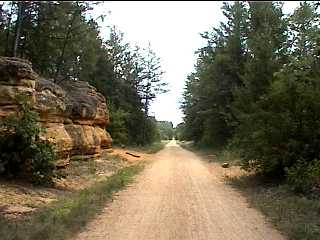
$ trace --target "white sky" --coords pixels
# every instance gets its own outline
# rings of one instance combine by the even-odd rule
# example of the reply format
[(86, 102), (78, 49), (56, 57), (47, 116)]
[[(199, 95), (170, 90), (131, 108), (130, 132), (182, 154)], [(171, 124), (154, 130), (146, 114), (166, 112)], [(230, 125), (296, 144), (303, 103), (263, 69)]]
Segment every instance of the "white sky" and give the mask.
[[(205, 43), (201, 38), (199, 33), (210, 30), (213, 27), (218, 26), (220, 21), (224, 21), (221, 9), (222, 2), (208, 1), (111, 1), (100, 4), (94, 11), (94, 15), (107, 14), (105, 22), (101, 24), (101, 35), (106, 38), (109, 32), (107, 26), (116, 25), (125, 35), (125, 41), (130, 42), (132, 46), (137, 45), (144, 47), (150, 42), (152, 48), (162, 60), (162, 68), (165, 72), (163, 79), (169, 83), (170, 92), (159, 96), (151, 106), (150, 113), (155, 115), (157, 120), (165, 120), (172, 121), (175, 126), (182, 121), (182, 114), (179, 108), (179, 102), (181, 99), (185, 80), (188, 74), (193, 71), (196, 58), (194, 52)], [(284, 12), (289, 14), (300, 2), (285, 2), (284, 7)]]

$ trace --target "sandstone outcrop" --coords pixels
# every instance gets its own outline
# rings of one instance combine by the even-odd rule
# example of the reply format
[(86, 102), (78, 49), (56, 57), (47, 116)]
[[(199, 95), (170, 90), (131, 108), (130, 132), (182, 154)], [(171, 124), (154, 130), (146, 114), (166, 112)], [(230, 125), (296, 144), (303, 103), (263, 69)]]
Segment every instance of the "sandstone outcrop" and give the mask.
[(94, 87), (83, 81), (66, 81), (58, 85), (49, 80), (41, 78), (32, 70), (31, 63), (25, 60), (13, 58), (0, 57), (0, 117), (6, 116), (17, 111), (17, 106), (15, 98), (18, 93), (26, 93), (34, 110), (39, 113), (41, 124), (46, 130), (41, 137), (50, 141), (53, 145), (58, 158), (57, 165), (63, 164), (67, 164), (70, 158), (80, 156), (84, 159), (99, 155), (103, 149), (111, 148), (112, 139), (105, 128), (109, 123), (109, 116), (104, 96), (98, 92)]

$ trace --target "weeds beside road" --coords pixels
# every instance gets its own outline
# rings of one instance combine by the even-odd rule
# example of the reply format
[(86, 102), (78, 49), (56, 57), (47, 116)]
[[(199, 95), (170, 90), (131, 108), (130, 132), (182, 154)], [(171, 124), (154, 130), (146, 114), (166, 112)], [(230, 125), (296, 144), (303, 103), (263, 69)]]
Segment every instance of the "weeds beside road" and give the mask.
[(52, 240), (65, 239), (71, 236), (79, 230), (103, 208), (107, 201), (111, 199), (113, 193), (118, 191), (133, 181), (133, 177), (143, 169), (143, 164), (137, 164), (122, 169), (104, 180), (98, 182), (88, 188), (76, 193), (71, 197), (62, 199), (54, 203), (45, 209), (35, 213), (25, 219), (23, 219), (12, 221), (2, 218), (0, 220), (0, 235), (2, 240), (43, 240), (41, 239)]
[(165, 146), (169, 141), (170, 140), (162, 140), (164, 141), (156, 142), (155, 142), (151, 144), (139, 147), (130, 147), (128, 148), (136, 151), (143, 152), (148, 154), (152, 154), (156, 153), (164, 148)]
[(294, 194), (286, 184), (271, 184), (264, 182), (264, 180), (256, 176), (244, 176), (242, 177), (232, 178), (227, 180), (227, 182), (241, 191), (245, 195), (248, 200), (250, 205), (255, 208), (260, 210), (278, 229), (287, 235), (290, 240), (300, 240), (304, 239), (309, 240), (318, 240), (320, 235), (320, 222), (319, 218), (320, 214), (320, 201), (319, 196), (307, 196)]

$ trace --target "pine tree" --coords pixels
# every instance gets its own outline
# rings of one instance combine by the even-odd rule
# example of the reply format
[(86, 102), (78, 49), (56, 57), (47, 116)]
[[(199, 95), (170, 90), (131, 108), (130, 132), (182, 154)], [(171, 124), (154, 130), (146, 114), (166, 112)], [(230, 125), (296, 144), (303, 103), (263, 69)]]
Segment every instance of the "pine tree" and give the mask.
[(144, 51), (141, 60), (141, 65), (142, 73), (141, 80), (138, 84), (138, 89), (144, 105), (144, 111), (147, 116), (151, 102), (156, 98), (156, 94), (165, 93), (168, 91), (166, 87), (169, 84), (162, 80), (162, 76), (164, 72), (161, 70), (160, 59), (156, 56), (155, 52), (151, 49), (150, 42), (148, 46)]
[(191, 135), (197, 143), (210, 146), (223, 146), (229, 140), (233, 133), (234, 123), (235, 120), (231, 110), (231, 104), (233, 100), (232, 92), (234, 88), (242, 84), (241, 78), (245, 55), (245, 36), (243, 32), (247, 24), (247, 9), (243, 3), (237, 2), (233, 4), (224, 3), (223, 8), (223, 12), (228, 22), (220, 24), (219, 28), (214, 28), (212, 33), (206, 32), (201, 35), (207, 40), (207, 46), (198, 50), (198, 62), (196, 66), (196, 72), (188, 79), (184, 105), (182, 106), (185, 111), (186, 116), (185, 120)]

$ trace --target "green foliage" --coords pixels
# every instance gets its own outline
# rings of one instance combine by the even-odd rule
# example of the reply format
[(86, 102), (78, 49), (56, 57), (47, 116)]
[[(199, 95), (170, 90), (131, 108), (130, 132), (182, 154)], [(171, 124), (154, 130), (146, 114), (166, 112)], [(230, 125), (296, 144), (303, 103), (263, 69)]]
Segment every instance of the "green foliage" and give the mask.
[(94, 19), (91, 11), (101, 2), (65, 1), (32, 1), (26, 2), (20, 1), (9, 1), (0, 4), (0, 55), (26, 58), (32, 62), (34, 70), (43, 77), (52, 79), (57, 83), (68, 80), (80, 80), (89, 82), (101, 92), (112, 105), (110, 130), (114, 136), (115, 143), (143, 144), (158, 137), (147, 136), (145, 127), (150, 127), (148, 112), (150, 105), (158, 94), (166, 92), (167, 83), (163, 81), (162, 76), (163, 72), (160, 65), (160, 60), (152, 49), (150, 45), (142, 49), (137, 46), (133, 48), (123, 40), (124, 34), (115, 27), (111, 28), (110, 35), (105, 42), (99, 35), (99, 20), (103, 21), (104, 15)]
[(149, 116), (145, 121), (144, 130), (144, 134), (141, 144), (142, 142), (142, 145), (155, 142), (159, 142), (160, 140), (160, 135), (159, 130), (157, 124), (157, 122), (155, 118)]
[(239, 146), (242, 150), (243, 161), (245, 169), (254, 169), (269, 174), (283, 175), (285, 167), (291, 167), (297, 160), (301, 158), (308, 162), (319, 157), (319, 131), (320, 127), (319, 114), (320, 107), (319, 102), (319, 87), (316, 82), (310, 83), (301, 82), (292, 74), (291, 69), (286, 72), (279, 73), (277, 78), (271, 85), (270, 92), (258, 101), (255, 110), (255, 114), (248, 114), (241, 119), (242, 123), (238, 130), (238, 134), (235, 139), (235, 145)]
[(174, 130), (172, 122), (164, 121), (158, 121), (157, 124), (157, 126), (159, 130), (161, 140), (171, 140), (173, 138), (174, 134)]
[(160, 141), (160, 134), (157, 122), (154, 117), (146, 117), (144, 113), (141, 111), (134, 113), (126, 112), (120, 108), (116, 110), (111, 104), (109, 105), (111, 120), (110, 118), (111, 123), (108, 129), (113, 138), (114, 144), (137, 145), (148, 145)]
[(157, 94), (164, 93), (168, 92), (167, 87), (168, 83), (164, 82), (162, 79), (163, 72), (161, 68), (160, 62), (160, 58), (156, 56), (156, 54), (151, 48), (150, 42), (146, 49), (143, 49), (143, 54), (141, 59), (140, 57), (140, 63), (138, 63), (141, 71), (140, 73), (138, 87), (138, 91), (142, 101), (145, 114), (148, 116), (148, 113), (151, 102), (155, 99)]
[(180, 123), (175, 127), (174, 132), (174, 136), (176, 140), (182, 141), (186, 139), (185, 134), (186, 130), (187, 131), (185, 127), (185, 123), (183, 122), (181, 123)]
[(50, 184), (52, 180), (52, 178), (54, 174), (55, 165), (54, 164), (55, 155), (52, 147), (48, 142), (42, 141), (38, 141), (35, 143), (33, 143), (29, 150), (32, 157), (28, 159), (30, 162), (26, 164), (27, 171), (31, 173), (31, 180), (34, 184), (39, 185), (43, 185)]
[[(243, 168), (277, 178), (287, 177), (288, 181), (298, 189), (304, 190), (319, 184), (315, 179), (318, 172), (316, 163), (320, 157), (320, 104), (320, 91), (319, 78), (320, 74), (319, 47), (320, 26), (319, 21), (319, 12), (315, 3), (303, 3), (289, 16), (285, 16), (282, 12), (282, 4), (275, 2), (256, 2), (242, 3), (236, 2), (232, 4), (224, 3), (223, 10), (228, 23), (221, 23), (219, 28), (215, 28), (211, 33), (207, 32), (202, 35), (207, 41), (207, 46), (199, 50), (196, 71), (190, 74), (187, 80), (182, 107), (185, 114), (183, 136), (185, 140), (194, 140), (197, 145), (215, 147), (225, 147), (229, 144), (240, 153)], [(300, 173), (303, 177), (298, 179)]]
[(166, 144), (166, 142), (164, 141), (158, 141), (153, 143), (150, 145), (148, 145), (144, 148), (148, 149), (146, 151), (146, 153), (153, 154), (158, 152), (163, 149), (164, 149), (164, 148)]
[(108, 128), (109, 133), (112, 135), (114, 145), (115, 144), (127, 144), (128, 142), (128, 131), (125, 124), (127, 119), (130, 114), (120, 109), (115, 110), (113, 106), (110, 103), (108, 106), (110, 117), (110, 125)]
[[(52, 78), (57, 82), (67, 79), (81, 79), (88, 82), (96, 66), (97, 57), (101, 47), (101, 42), (97, 22), (91, 17), (90, 12), (96, 2), (84, 2), (74, 1), (70, 2), (32, 1), (27, 2), (9, 1), (3, 4), (2, 11), (0, 11), (0, 36), (3, 40), (0, 49), (1, 55), (25, 58), (32, 62), (34, 70), (42, 76), (48, 78)], [(14, 49), (15, 44), (17, 46), (15, 51)]]
[(286, 174), (288, 179), (288, 183), (292, 186), (295, 192), (302, 193), (307, 193), (311, 191), (314, 186), (320, 186), (320, 162), (318, 159), (312, 160), (314, 161), (309, 162), (304, 159), (299, 159), (292, 167), (288, 168), (286, 168)]
[(140, 145), (149, 144), (159, 139), (159, 135), (156, 124), (148, 114), (148, 110), (152, 101), (154, 100), (157, 94), (166, 92), (165, 88), (166, 84), (161, 78), (162, 72), (159, 64), (159, 60), (150, 47), (141, 51), (139, 47), (131, 48), (129, 44), (123, 41), (124, 34), (120, 31), (113, 27), (110, 34), (109, 40), (106, 41), (106, 46), (101, 53), (97, 63), (96, 70), (90, 83), (96, 87), (106, 98), (109, 102), (108, 106), (110, 110), (111, 124), (108, 129), (116, 143), (134, 145)]
[[(136, 134), (133, 137), (130, 141), (131, 145), (139, 145), (137, 146), (149, 145), (155, 142), (161, 141), (160, 140), (160, 134), (157, 126), (157, 122), (155, 118), (150, 116), (146, 117), (144, 113), (139, 114), (131, 115), (135, 121), (136, 124), (135, 127), (131, 125), (130, 129), (135, 129), (134, 130)], [(128, 120), (131, 121), (132, 119)], [(133, 123), (132, 121), (131, 124)]]
[(39, 139), (39, 136), (41, 129), (38, 122), (39, 120), (37, 113), (31, 111), (30, 107), (27, 101), (27, 97), (23, 95), (19, 95), (17, 99), (20, 109), (18, 113), (10, 115), (8, 117), (1, 119), (0, 124), (0, 174), (10, 178), (17, 177), (26, 177), (34, 183), (37, 184), (46, 184), (50, 182), (53, 175), (54, 165), (53, 161), (54, 159), (54, 153), (52, 147), (45, 141)]
[[(319, 158), (319, 131), (320, 127), (319, 123), (319, 84), (317, 74), (319, 64), (319, 60), (313, 57), (315, 53), (313, 38), (306, 37), (310, 34), (313, 35), (316, 30), (310, 31), (309, 23), (312, 22), (309, 18), (308, 21), (304, 21), (305, 27), (301, 28), (294, 43), (289, 38), (288, 43), (292, 43), (291, 48), (294, 49), (287, 58), (287, 62), (277, 71), (273, 70), (268, 75), (272, 77), (268, 86), (264, 88), (264, 93), (259, 95), (250, 87), (243, 88), (237, 94), (237, 100), (234, 104), (240, 124), (235, 139), (235, 144), (241, 149), (244, 169), (252, 169), (268, 175), (284, 176), (286, 168), (290, 168), (303, 159), (307, 165), (312, 161)], [(301, 8), (307, 8), (304, 3), (292, 16), (296, 16), (297, 12), (301, 14)], [(305, 44), (304, 55), (301, 54), (302, 41)], [(291, 28), (296, 25), (296, 20), (291, 20), (290, 23)], [(261, 68), (256, 71), (255, 76), (260, 76)], [(274, 62), (276, 61), (269, 57), (268, 62)], [(281, 54), (276, 48), (273, 53)], [(312, 9), (309, 5), (309, 10)]]
[(206, 32), (201, 36), (207, 40), (207, 46), (202, 48), (198, 52), (198, 61), (196, 65), (196, 71), (188, 76), (186, 87), (184, 94), (184, 100), (182, 104), (182, 109), (185, 114), (185, 120), (186, 128), (185, 136), (187, 140), (193, 139), (197, 145), (202, 145), (215, 147), (219, 147), (225, 145), (231, 137), (234, 130), (234, 117), (230, 106), (233, 100), (232, 90), (241, 83), (241, 78), (245, 57), (245, 37), (243, 33), (247, 25), (247, 10), (243, 3), (236, 2), (235, 4), (224, 3), (223, 12), (228, 20), (228, 24), (222, 23), (219, 28), (215, 28), (211, 33)]

